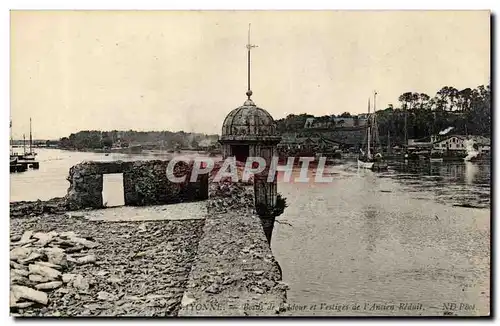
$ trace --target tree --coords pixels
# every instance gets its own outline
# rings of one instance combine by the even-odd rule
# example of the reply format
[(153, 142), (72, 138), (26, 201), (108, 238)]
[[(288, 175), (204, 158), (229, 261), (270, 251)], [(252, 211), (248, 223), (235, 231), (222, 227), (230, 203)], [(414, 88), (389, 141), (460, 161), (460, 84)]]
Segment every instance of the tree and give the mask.
[(113, 141), (111, 137), (107, 132), (103, 132), (101, 136), (102, 138), (101, 143), (103, 148), (111, 148), (113, 144)]
[(438, 102), (445, 110), (452, 111), (456, 108), (456, 103), (458, 96), (458, 91), (455, 87), (445, 86), (439, 90), (436, 95)]
[(411, 109), (411, 105), (413, 98), (412, 93), (410, 92), (406, 92), (399, 96), (398, 100), (400, 101), (404, 110)]
[(344, 118), (351, 118), (351, 114), (349, 112), (345, 112), (340, 115), (339, 116), (339, 117)]
[(193, 138), (190, 143), (190, 147), (193, 148), (198, 148), (198, 141), (194, 138)]

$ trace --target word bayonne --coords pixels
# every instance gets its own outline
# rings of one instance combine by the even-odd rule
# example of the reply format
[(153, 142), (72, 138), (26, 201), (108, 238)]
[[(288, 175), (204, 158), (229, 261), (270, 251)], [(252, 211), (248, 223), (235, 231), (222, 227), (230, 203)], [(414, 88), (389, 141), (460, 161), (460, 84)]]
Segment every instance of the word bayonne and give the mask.
[[(273, 157), (270, 161), (269, 167), (267, 167), (267, 163), (265, 159), (261, 157), (248, 157), (243, 167), (243, 172), (239, 173), (238, 165), (242, 166), (242, 163), (236, 161), (236, 157), (227, 157), (222, 163), (213, 180), (215, 182), (220, 182), (224, 177), (225, 181), (229, 178), (232, 182), (248, 182), (252, 176), (256, 175), (263, 172), (268, 168), (267, 173), (267, 182), (274, 182), (278, 171), (283, 173), (283, 182), (301, 182), (308, 183), (312, 180), (308, 177), (308, 173), (313, 169), (314, 178), (313, 182), (322, 183), (333, 182), (333, 177), (323, 175), (326, 163), (326, 157), (320, 157), (317, 164), (310, 168), (310, 163), (315, 161), (315, 157), (299, 157), (298, 160), (301, 163), (299, 176), (291, 180), (294, 164), (297, 158), (293, 157), (288, 157), (286, 165), (278, 165), (278, 157)], [(167, 167), (167, 178), (174, 183), (182, 183), (186, 182), (187, 175), (179, 176), (174, 175), (174, 168), (177, 163), (182, 162), (189, 163), (194, 162), (192, 171), (189, 182), (196, 182), (199, 176), (205, 174), (209, 174), (215, 168), (215, 161), (208, 157), (186, 158), (178, 157), (174, 157), (169, 163)]]

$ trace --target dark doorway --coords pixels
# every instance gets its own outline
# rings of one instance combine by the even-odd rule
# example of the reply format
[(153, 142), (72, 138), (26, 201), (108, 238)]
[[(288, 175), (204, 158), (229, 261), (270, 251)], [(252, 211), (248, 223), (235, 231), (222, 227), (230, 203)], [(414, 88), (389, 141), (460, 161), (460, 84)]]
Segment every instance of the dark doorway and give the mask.
[(235, 156), (236, 160), (240, 162), (246, 162), (246, 161), (249, 156), (249, 146), (247, 145), (232, 145), (231, 148), (231, 156)]

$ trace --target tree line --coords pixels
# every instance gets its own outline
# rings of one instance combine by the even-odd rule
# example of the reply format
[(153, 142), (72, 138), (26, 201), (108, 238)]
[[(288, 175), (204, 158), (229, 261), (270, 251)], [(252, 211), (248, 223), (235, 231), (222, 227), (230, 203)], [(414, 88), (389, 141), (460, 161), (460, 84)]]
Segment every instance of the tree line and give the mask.
[(132, 145), (149, 144), (155, 144), (165, 149), (184, 148), (197, 148), (199, 142), (206, 139), (217, 140), (218, 135), (208, 135), (197, 133), (188, 133), (181, 131), (177, 132), (163, 131), (136, 131), (132, 130), (126, 131), (116, 131), (118, 130), (108, 131), (86, 130), (73, 133), (67, 137), (60, 138), (59, 147), (66, 149), (74, 149), (78, 150), (87, 149), (95, 149), (110, 148), (114, 146), (127, 147)]
[[(406, 138), (421, 139), (437, 134), (447, 128), (453, 127), (452, 133), (459, 134), (491, 136), (491, 94), (490, 85), (482, 85), (473, 89), (467, 88), (461, 90), (448, 86), (444, 86), (432, 97), (425, 93), (405, 92), (399, 96), (397, 106), (390, 103), (386, 109), (376, 111), (377, 123), (381, 141), (385, 142), (389, 134), (392, 143), (403, 143)], [(305, 113), (297, 115), (292, 114), (283, 119), (277, 120), (277, 130), (282, 133), (299, 131), (305, 127), (308, 118), (315, 118), (313, 125), (335, 129), (342, 127), (343, 118), (359, 119), (359, 116), (345, 112), (340, 115), (327, 115), (318, 117)]]

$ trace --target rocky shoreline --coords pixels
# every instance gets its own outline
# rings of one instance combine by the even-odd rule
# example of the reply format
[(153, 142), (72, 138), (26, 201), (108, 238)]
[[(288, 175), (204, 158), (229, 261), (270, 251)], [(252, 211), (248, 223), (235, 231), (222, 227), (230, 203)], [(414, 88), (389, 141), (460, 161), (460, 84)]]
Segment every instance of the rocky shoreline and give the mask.
[(195, 257), (204, 222), (200, 220), (133, 222), (106, 222), (94, 221), (62, 215), (51, 215), (42, 217), (29, 217), (11, 220), (11, 251), (10, 255), (11, 277), (11, 315), (17, 316), (175, 316), (179, 310), (189, 271)]
[[(281, 273), (261, 230), (260, 221), (255, 213), (252, 183), (236, 183), (226, 180), (209, 183), (209, 198), (206, 202), (208, 213), (207, 220), (197, 219), (142, 221), (97, 221), (86, 218), (84, 213), (67, 213), (65, 198), (55, 198), (48, 201), (22, 202), (11, 202), (10, 243), (11, 315), (23, 317), (61, 316), (161, 316), (194, 315), (189, 304), (192, 300), (201, 303), (215, 299), (226, 307), (223, 311), (206, 311), (207, 315), (255, 315), (243, 307), (260, 302), (272, 303), (276, 309), (256, 314), (273, 315), (280, 313), (286, 298), (286, 285), (281, 280)], [(238, 310), (226, 310), (234, 304)]]
[(26, 201), (10, 202), (10, 218), (21, 218), (44, 215), (49, 214), (60, 214), (66, 212), (67, 210), (66, 202), (65, 197), (57, 197), (44, 201), (40, 200), (34, 201)]

